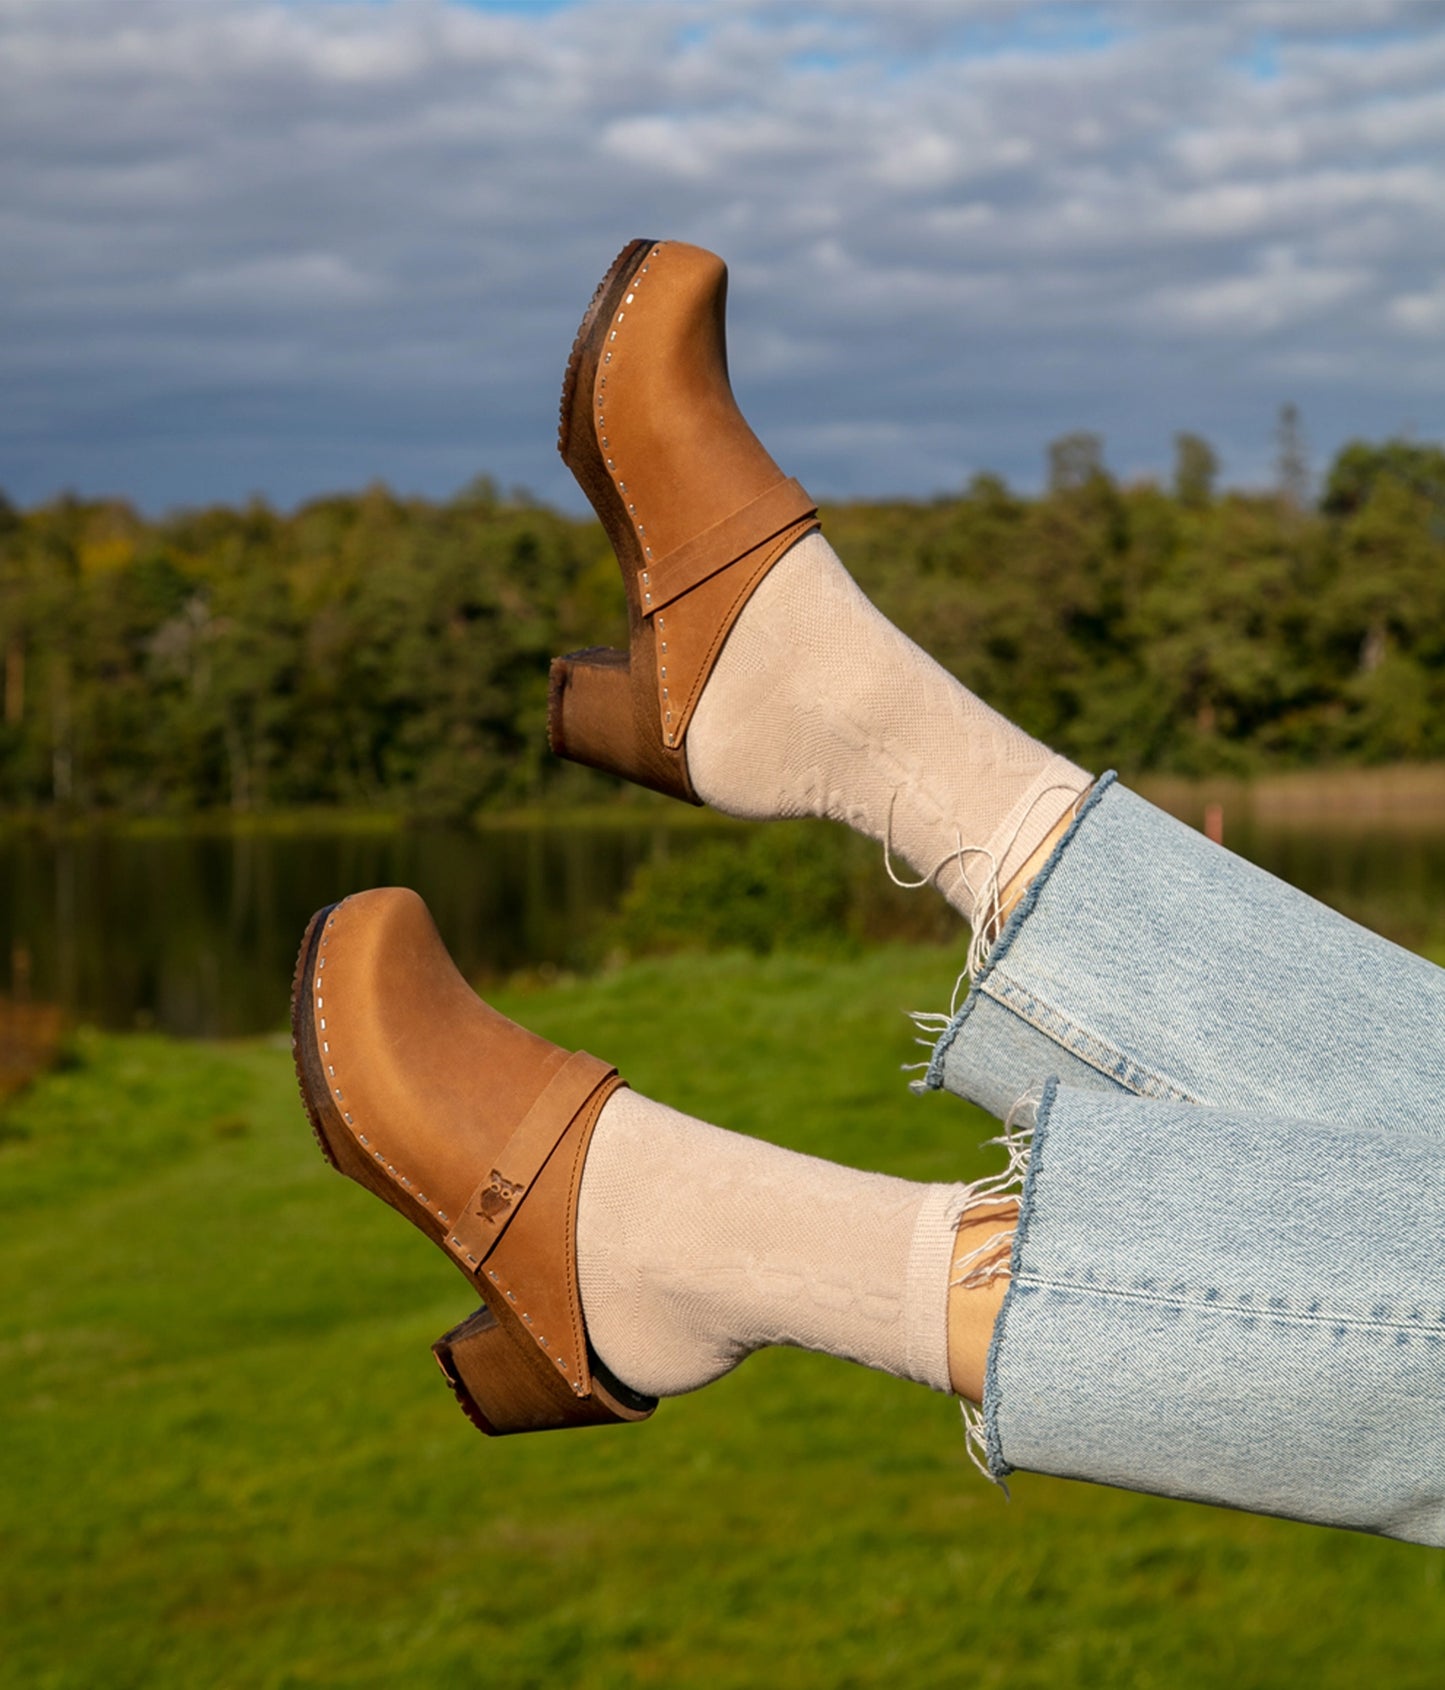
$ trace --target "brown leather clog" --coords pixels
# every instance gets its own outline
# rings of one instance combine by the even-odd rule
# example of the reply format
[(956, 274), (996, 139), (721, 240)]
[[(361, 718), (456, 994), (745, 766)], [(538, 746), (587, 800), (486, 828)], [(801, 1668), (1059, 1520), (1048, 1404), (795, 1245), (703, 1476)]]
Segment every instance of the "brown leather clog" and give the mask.
[(561, 403), (559, 449), (603, 524), (621, 567), (629, 609), (629, 651), (593, 648), (553, 660), (549, 704), (549, 740), (555, 753), (696, 803), (684, 750), (688, 724), (723, 642), (755, 587), (790, 546), (817, 525), (816, 508), (800, 485), (784, 476), (741, 415), (728, 380), (725, 338), (726, 266), (713, 253), (683, 243), (636, 240), (626, 247), (603, 279), (581, 324), (568, 365)]
[(353, 896), (313, 916), (300, 951), (292, 1000), (293, 1048), (302, 1097), (321, 1148), (333, 1165), (399, 1211), (443, 1250), (485, 1300), (485, 1306), (433, 1346), (444, 1373), (473, 1422), (489, 1435), (644, 1418), (657, 1406), (613, 1378), (588, 1347), (577, 1280), (575, 1229), (581, 1174), (590, 1138), (605, 1101), (622, 1082), (609, 1065), (583, 1052), (570, 1053), (512, 1023), (475, 995), (457, 972), (421, 899), (408, 889), (387, 888)]

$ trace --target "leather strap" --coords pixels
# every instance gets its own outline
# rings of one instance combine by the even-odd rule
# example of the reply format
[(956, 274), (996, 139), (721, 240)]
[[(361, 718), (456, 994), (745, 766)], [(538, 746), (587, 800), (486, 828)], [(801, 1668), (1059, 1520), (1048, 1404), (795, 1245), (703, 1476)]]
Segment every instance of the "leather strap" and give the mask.
[(480, 1263), (494, 1248), (516, 1214), (528, 1190), (590, 1097), (617, 1072), (614, 1067), (583, 1051), (574, 1052), (555, 1073), (513, 1131), (488, 1174), (478, 1183), (457, 1223), (451, 1228), (450, 1241), (466, 1259)]
[(796, 479), (781, 479), (759, 496), (645, 568), (645, 586), (639, 596), (648, 614), (654, 614), (705, 580), (763, 544), (799, 519), (815, 514), (816, 505)]

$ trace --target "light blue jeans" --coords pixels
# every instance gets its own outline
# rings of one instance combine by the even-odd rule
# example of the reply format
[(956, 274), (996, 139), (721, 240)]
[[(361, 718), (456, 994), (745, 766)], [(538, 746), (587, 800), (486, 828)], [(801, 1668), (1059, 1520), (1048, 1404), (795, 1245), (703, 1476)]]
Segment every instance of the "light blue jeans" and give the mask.
[(1000, 1479), (1018, 1467), (1445, 1545), (1445, 972), (1348, 921), (1175, 821), (1105, 776), (1004, 930), (965, 1003), (936, 1044), (926, 1080), (1003, 1115), (1031, 1087), (1043, 1086), (1012, 1260), (1012, 1280), (991, 1346), (983, 1408), (989, 1470)]

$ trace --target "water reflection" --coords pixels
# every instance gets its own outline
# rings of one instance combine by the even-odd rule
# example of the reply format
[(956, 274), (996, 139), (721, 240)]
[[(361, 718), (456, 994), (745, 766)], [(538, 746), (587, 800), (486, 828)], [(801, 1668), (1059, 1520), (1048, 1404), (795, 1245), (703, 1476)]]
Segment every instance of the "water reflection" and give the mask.
[(349, 891), (385, 884), (411, 885), (426, 898), (460, 966), (472, 978), (534, 966), (576, 964), (601, 915), (612, 908), (639, 861), (671, 847), (670, 829), (609, 827), (537, 828), (478, 834), (445, 830), (359, 835), (134, 838), (98, 832), (56, 841), (32, 837), (0, 839), (0, 968), (9, 958), (10, 986), (39, 1001), (57, 1001), (77, 1017), (115, 1028), (155, 1025), (182, 1035), (227, 1036), (283, 1025), (296, 946), (311, 912)]
[(1225, 845), (1365, 925), (1411, 948), (1438, 947), (1445, 941), (1445, 827), (1436, 833), (1415, 827), (1389, 828), (1272, 829), (1257, 823), (1226, 831)]
[[(97, 832), (62, 840), (0, 838), (0, 970), (10, 963), (0, 991), (35, 1002), (58, 1002), (76, 1017), (114, 1028), (155, 1025), (182, 1035), (238, 1035), (282, 1026), (296, 945), (310, 913), (348, 891), (383, 884), (413, 885), (427, 900), (462, 970), (474, 980), (540, 965), (576, 965), (640, 862), (706, 836), (697, 827), (635, 826), (517, 828), (485, 833), (416, 830), (392, 834), (325, 834), (280, 838), (211, 836), (139, 838)], [(1412, 946), (1445, 941), (1445, 827), (1280, 827), (1235, 814), (1225, 818), (1226, 845), (1366, 924)]]

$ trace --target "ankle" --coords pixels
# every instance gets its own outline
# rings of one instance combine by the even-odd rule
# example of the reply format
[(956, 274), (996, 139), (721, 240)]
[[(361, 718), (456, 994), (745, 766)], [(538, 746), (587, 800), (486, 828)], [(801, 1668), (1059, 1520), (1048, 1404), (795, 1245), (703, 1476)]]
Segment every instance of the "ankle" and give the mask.
[(1028, 736), (961, 685), (872, 606), (822, 536), (814, 533), (796, 544), (761, 583), (728, 637), (691, 722), (687, 766), (697, 794), (719, 809), (751, 820), (810, 815), (836, 819), (882, 844), (892, 861), (907, 864), (918, 884), (929, 882), (970, 922), (995, 909), (994, 875), (1017, 897), (1071, 819), (1075, 801), (1092, 777)]
[(972, 1211), (958, 1230), (953, 1254), (948, 1305), (948, 1367), (953, 1391), (976, 1404), (983, 1400), (988, 1355), (994, 1328), (1010, 1283), (1008, 1269), (1018, 1216), (1018, 1201), (1003, 1199)]
[(918, 1184), (831, 1164), (691, 1119), (624, 1089), (609, 1097), (590, 1144), (581, 1187), (576, 1231), (579, 1285), (590, 1342), (611, 1373), (645, 1396), (673, 1396), (713, 1382), (758, 1348), (780, 1344), (831, 1354), (948, 1391), (947, 1282), (957, 1243), (954, 1218), (971, 1194), (966, 1186)]
[(1016, 906), (1023, 898), (1075, 820), (1080, 806), (1092, 790), (1092, 781), (1065, 811), (1001, 891), (998, 898), (996, 919), (997, 929), (1001, 930)]

